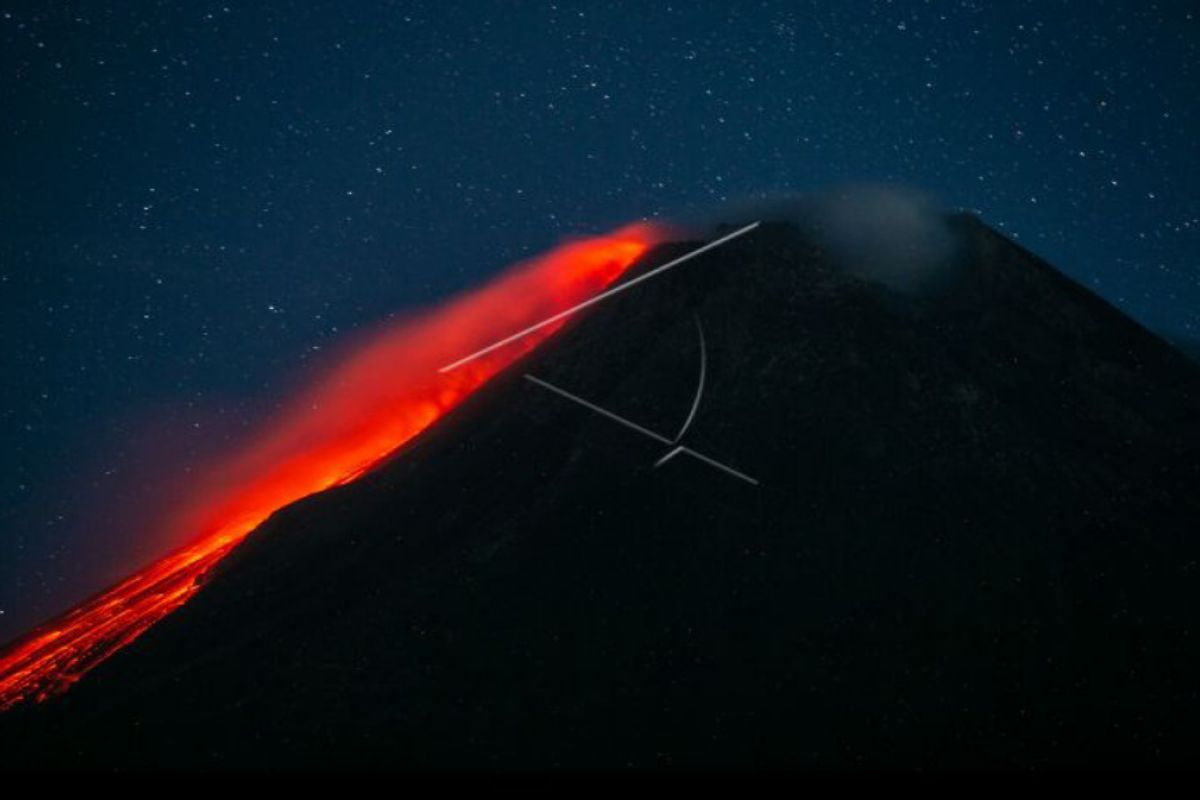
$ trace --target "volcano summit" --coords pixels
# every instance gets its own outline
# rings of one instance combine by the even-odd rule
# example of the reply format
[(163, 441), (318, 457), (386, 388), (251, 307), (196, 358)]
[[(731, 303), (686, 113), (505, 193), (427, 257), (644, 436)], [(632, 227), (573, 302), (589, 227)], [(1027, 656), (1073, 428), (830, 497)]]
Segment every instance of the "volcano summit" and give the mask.
[[(848, 265), (818, 226), (768, 221), (752, 232), (578, 314), (361, 477), (302, 499), (270, 516), (215, 567), (188, 602), (86, 676), (65, 695), (0, 715), (1, 758), (23, 767), (664, 767), (683, 766), (890, 767), (1048, 766), (1189, 763), (1200, 731), (1200, 494), (1200, 368), (1169, 345), (972, 216), (946, 217), (938, 277), (913, 288)], [(697, 242), (653, 245), (626, 274), (633, 278), (696, 248)]]

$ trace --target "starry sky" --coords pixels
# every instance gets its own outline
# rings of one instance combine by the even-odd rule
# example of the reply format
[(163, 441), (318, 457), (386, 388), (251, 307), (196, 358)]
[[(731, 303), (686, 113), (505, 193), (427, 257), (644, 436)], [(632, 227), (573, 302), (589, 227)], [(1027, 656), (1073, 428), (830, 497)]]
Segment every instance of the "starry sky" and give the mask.
[(447, 295), (569, 235), (601, 231), (636, 218), (706, 211), (724, 200), (852, 182), (893, 182), (926, 189), (948, 207), (971, 209), (1150, 327), (1175, 340), (1200, 338), (1200, 163), (1197, 159), (1200, 9), (1195, 2), (864, 2), (391, 2), (0, 2), (0, 299), (4, 330), (0, 419), (6, 444), (0, 462), (0, 639), (9, 638), (172, 545), (148, 527), (164, 481), (185, 481), (191, 467), (269, 416), (281, 393), (345, 333)]

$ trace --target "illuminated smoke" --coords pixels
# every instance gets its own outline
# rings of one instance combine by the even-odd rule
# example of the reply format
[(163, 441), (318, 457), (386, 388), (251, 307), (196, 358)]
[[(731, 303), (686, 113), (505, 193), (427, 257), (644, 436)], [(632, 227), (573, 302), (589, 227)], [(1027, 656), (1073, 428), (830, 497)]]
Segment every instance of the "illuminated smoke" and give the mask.
[(689, 216), (689, 224), (703, 230), (717, 223), (729, 224), (752, 220), (788, 222), (798, 226), (818, 244), (834, 265), (848, 273), (883, 284), (898, 292), (917, 293), (936, 288), (959, 266), (958, 246), (943, 209), (929, 196), (911, 187), (871, 184), (856, 184), (803, 193), (780, 192), (730, 201), (716, 209)]
[(609, 235), (572, 242), (515, 267), (488, 284), (425, 313), (385, 327), (350, 349), (343, 359), (286, 404), (278, 416), (244, 446), (204, 468), (187, 500), (171, 515), (171, 525), (185, 533), (189, 543), (12, 643), (0, 656), (0, 711), (26, 699), (41, 700), (61, 692), (195, 594), (206, 574), (274, 511), (303, 497), (357, 477), (444, 415), (483, 383), (554, 332), (557, 323), (445, 374), (439, 367), (592, 296), (622, 274), (662, 234), (650, 225), (633, 225)]

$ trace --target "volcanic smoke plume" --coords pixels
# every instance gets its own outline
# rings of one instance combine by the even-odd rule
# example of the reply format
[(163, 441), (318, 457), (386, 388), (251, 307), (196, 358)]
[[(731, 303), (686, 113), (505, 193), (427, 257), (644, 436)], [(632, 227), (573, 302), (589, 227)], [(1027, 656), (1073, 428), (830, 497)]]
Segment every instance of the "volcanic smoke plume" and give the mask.
[(12, 643), (0, 657), (0, 711), (26, 699), (42, 700), (62, 691), (196, 593), (207, 572), (274, 511), (305, 496), (354, 479), (434, 422), (487, 380), (554, 332), (561, 323), (551, 325), (443, 374), (438, 368), (588, 298), (620, 276), (661, 235), (655, 228), (640, 223), (609, 235), (572, 242), (515, 267), (490, 283), (436, 309), (385, 328), (352, 350), (343, 360), (286, 405), (277, 417), (245, 446), (209, 467), (197, 483), (197, 489), (172, 517), (192, 541)]

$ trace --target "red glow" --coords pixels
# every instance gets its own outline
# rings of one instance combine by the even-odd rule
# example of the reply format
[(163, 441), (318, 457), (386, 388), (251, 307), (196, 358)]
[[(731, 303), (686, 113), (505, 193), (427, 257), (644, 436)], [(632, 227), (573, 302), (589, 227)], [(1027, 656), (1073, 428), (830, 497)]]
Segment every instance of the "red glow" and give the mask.
[(609, 235), (563, 245), (432, 311), (383, 329), (349, 352), (330, 372), (286, 405), (275, 420), (247, 446), (206, 470), (189, 502), (178, 510), (173, 523), (192, 533), (193, 543), (169, 554), (12, 643), (0, 656), (0, 711), (28, 698), (40, 701), (66, 690), (86, 673), (186, 601), (198, 590), (206, 573), (273, 512), (305, 496), (354, 479), (441, 417), (479, 386), (555, 331), (553, 324), (445, 374), (437, 369), (498, 339), (578, 303), (608, 285), (643, 254), (657, 233), (651, 226), (634, 225)]

